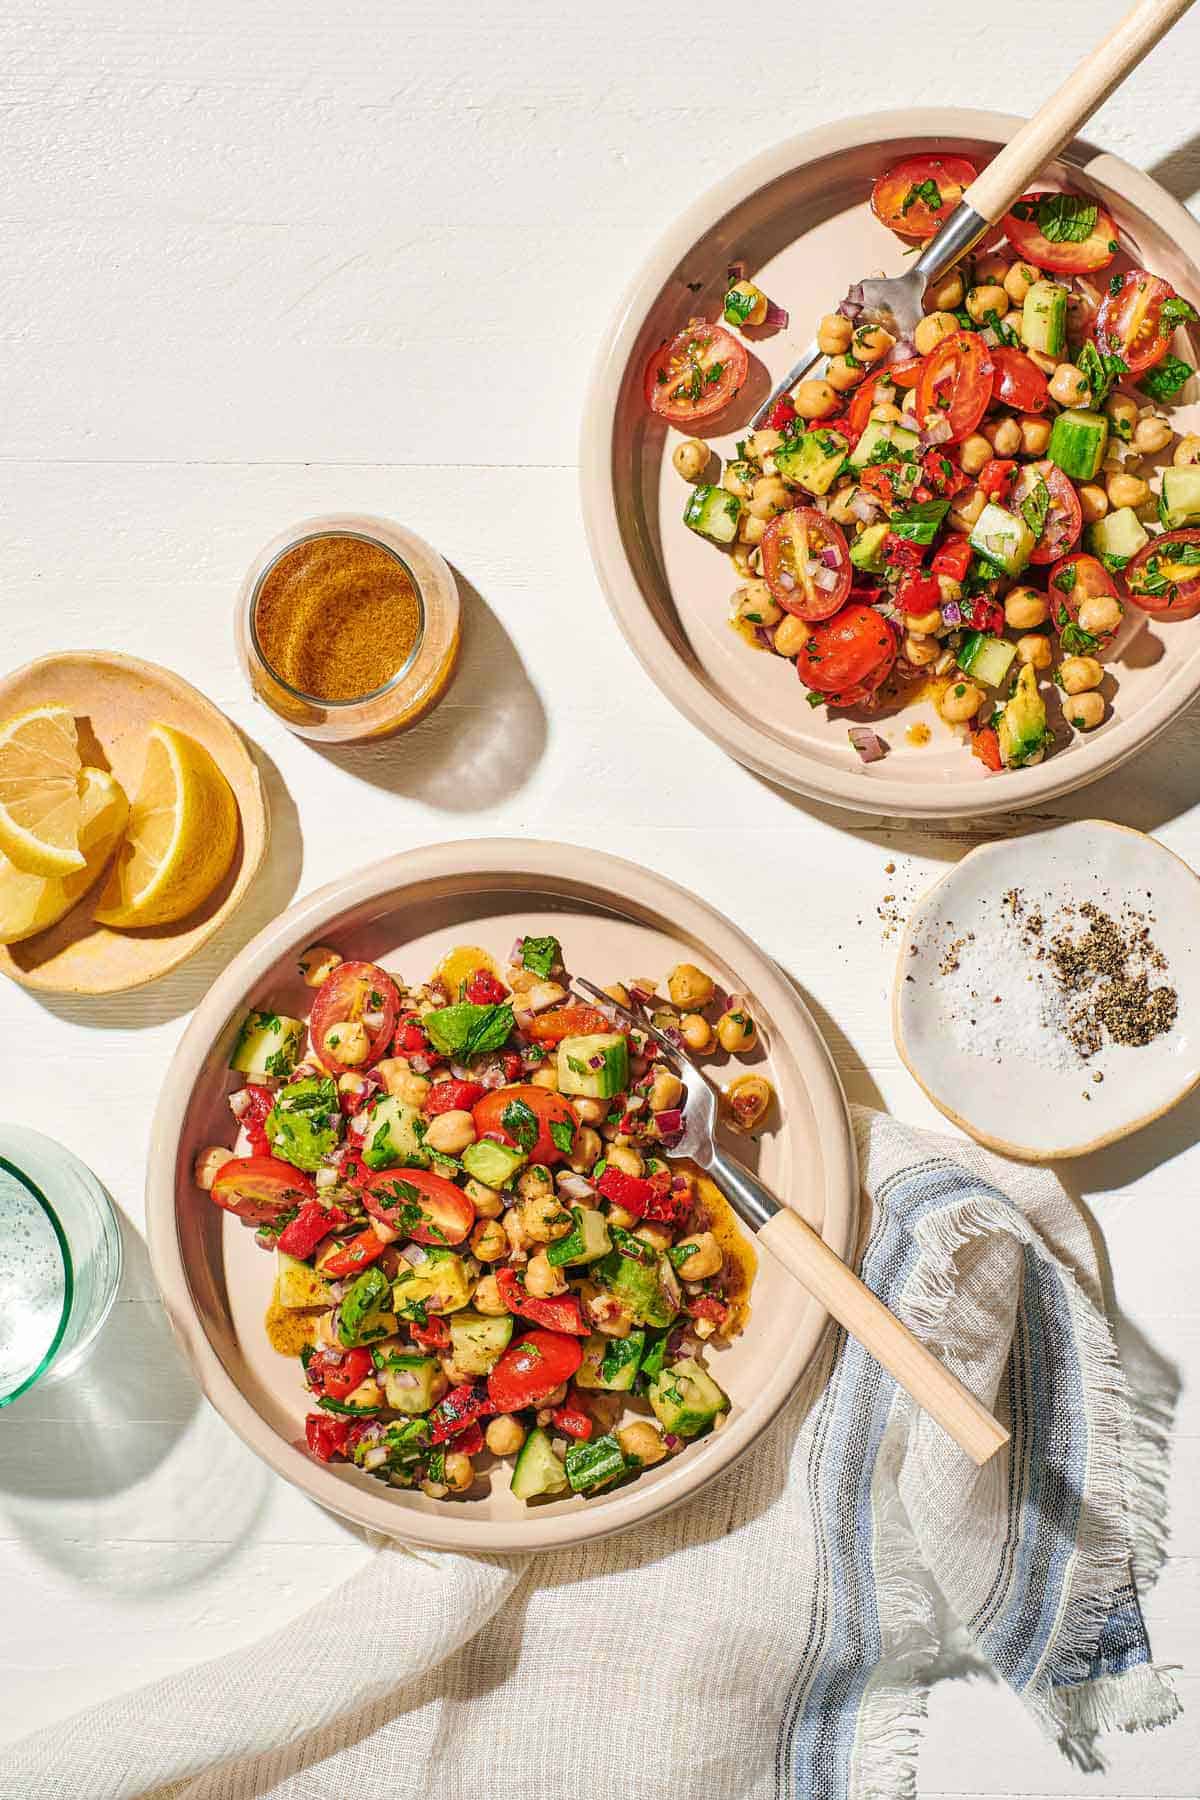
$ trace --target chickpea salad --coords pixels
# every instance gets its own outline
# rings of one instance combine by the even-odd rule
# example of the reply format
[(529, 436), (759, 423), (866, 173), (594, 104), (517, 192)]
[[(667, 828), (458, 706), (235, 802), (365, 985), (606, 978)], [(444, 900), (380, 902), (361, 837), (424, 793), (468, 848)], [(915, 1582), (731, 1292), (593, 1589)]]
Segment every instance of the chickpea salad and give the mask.
[[(693, 434), (674, 445), (673, 466), (690, 486), (682, 522), (728, 554), (742, 583), (732, 597), (730, 624), (751, 648), (793, 660), (810, 706), (875, 710), (927, 693), (989, 772), (1033, 766), (1055, 747), (1045, 701), (1052, 683), (1072, 731), (1088, 732), (1103, 724), (1115, 682), (1109, 655), (1129, 605), (1167, 621), (1200, 612), (1200, 435), (1177, 436), (1169, 414), (1195, 370), (1175, 352), (1175, 332), (1197, 321), (1196, 307), (1159, 276), (1139, 267), (1112, 268), (1121, 250), (1118, 228), (1102, 206), (1084, 195), (1045, 190), (1025, 194), (982, 248), (926, 291), (925, 313), (910, 339), (898, 340), (852, 293), (819, 324), (825, 374), (801, 382), (720, 468), (708, 442)], [(750, 360), (741, 330), (788, 324), (788, 315), (735, 265), (719, 323), (695, 319), (650, 358), (644, 387), (650, 410), (687, 433), (724, 412), (746, 381)], [(932, 237), (978, 172), (966, 158), (919, 156), (900, 163), (877, 179), (869, 202), (875, 215), (915, 249)], [(863, 762), (880, 760), (890, 746), (863, 723), (848, 734)]]
[[(304, 952), (300, 971), (314, 995), (307, 1020), (256, 1009), (243, 1020), (229, 1066), (245, 1083), (230, 1096), (238, 1147), (208, 1146), (195, 1159), (196, 1184), (251, 1229), (278, 1265), (266, 1332), (276, 1349), (299, 1358), (307, 1396), (306, 1447), (319, 1461), (347, 1461), (385, 1482), (439, 1499), (470, 1493), (496, 1459), (512, 1459), (510, 1489), (521, 1500), (597, 1493), (672, 1455), (723, 1423), (731, 1403), (705, 1363), (705, 1344), (724, 1345), (745, 1326), (756, 1255), (718, 1189), (669, 1155), (683, 1135), (682, 1086), (648, 1033), (572, 996), (556, 937), (526, 935), (513, 944), (505, 971), (476, 945), (452, 949), (423, 986), (319, 944)], [(758, 1038), (750, 1011), (693, 964), (675, 966), (663, 996), (644, 978), (604, 990), (694, 1055), (751, 1052)], [(724, 1091), (729, 1121), (747, 1132), (763, 1122), (775, 1096), (763, 1076), (742, 1072)]]

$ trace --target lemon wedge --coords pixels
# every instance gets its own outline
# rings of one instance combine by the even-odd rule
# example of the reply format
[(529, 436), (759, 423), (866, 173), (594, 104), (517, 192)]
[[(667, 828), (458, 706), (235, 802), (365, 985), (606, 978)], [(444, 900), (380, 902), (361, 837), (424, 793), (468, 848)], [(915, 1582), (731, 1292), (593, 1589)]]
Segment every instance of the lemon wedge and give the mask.
[(0, 944), (14, 944), (45, 930), (62, 919), (98, 878), (125, 829), (129, 806), (124, 793), (110, 771), (84, 767), (79, 779), (80, 803), (79, 847), (86, 865), (68, 876), (47, 878), (20, 872), (8, 858), (0, 855)]
[(61, 877), (83, 869), (86, 861), (78, 846), (81, 809), (79, 777), (81, 764), (74, 716), (67, 707), (46, 703), (0, 723), (0, 851), (21, 872), (44, 877)]
[(235, 796), (210, 753), (192, 737), (161, 723), (153, 723), (148, 732), (145, 766), (130, 812), (126, 834), (93, 916), (99, 923), (116, 927), (148, 927), (176, 922), (196, 910), (218, 885), (231, 866), (237, 842), (238, 816)]

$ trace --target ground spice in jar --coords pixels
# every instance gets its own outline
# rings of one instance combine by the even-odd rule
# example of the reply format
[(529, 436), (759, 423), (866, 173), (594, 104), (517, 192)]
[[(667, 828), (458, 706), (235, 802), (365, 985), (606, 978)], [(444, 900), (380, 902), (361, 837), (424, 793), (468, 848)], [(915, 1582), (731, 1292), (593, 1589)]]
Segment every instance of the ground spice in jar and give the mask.
[(254, 604), (254, 629), (262, 655), (282, 682), (317, 701), (352, 701), (385, 687), (407, 662), (422, 633), (422, 609), (417, 589), (401, 561), (383, 545), (346, 533), (324, 533), (292, 546), (266, 571)]

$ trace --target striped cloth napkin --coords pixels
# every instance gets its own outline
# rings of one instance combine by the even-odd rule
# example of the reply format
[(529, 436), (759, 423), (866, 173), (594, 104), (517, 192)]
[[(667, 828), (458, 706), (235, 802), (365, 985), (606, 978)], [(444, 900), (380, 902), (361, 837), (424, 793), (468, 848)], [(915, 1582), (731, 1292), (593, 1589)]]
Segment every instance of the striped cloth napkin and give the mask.
[(890, 1800), (915, 1794), (919, 1730), (933, 1668), (958, 1649), (1008, 1682), (1050, 1734), (1082, 1744), (1103, 1729), (1160, 1726), (1178, 1710), (1166, 1678), (1152, 1666), (1133, 1573), (1153, 1534), (1152, 1476), (1101, 1304), (1092, 1249), (1081, 1219), (1054, 1177), (862, 1112), (855, 1121), (872, 1220), (861, 1267), (866, 1280), (1012, 1427), (1011, 1453), (978, 1472), (855, 1345), (831, 1333), (820, 1366), (757, 1447), (692, 1503), (634, 1534), (538, 1560), (419, 1554), (389, 1546), (299, 1623), (251, 1648), (93, 1709), (18, 1744), (0, 1764), (0, 1794), (7, 1800), (313, 1800), (351, 1793), (400, 1800), (515, 1800), (586, 1792), (594, 1800)]

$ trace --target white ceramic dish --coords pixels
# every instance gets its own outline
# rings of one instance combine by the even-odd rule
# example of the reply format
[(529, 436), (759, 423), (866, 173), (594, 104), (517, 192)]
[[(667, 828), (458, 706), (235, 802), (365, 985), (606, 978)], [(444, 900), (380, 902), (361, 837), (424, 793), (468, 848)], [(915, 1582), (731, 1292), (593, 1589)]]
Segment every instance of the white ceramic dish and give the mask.
[[(1200, 882), (1193, 870), (1153, 838), (1104, 821), (1085, 821), (975, 848), (917, 901), (900, 945), (893, 997), (893, 1035), (903, 1061), (937, 1108), (979, 1141), (1005, 1154), (1036, 1162), (1078, 1156), (1112, 1142), (1158, 1119), (1200, 1082), (1200, 957), (1195, 934)], [(1079, 1066), (1054, 1067), (1027, 1054), (1011, 1007), (996, 1030), (1009, 1042), (1002, 1054), (962, 1046), (965, 1002), (988, 1040), (993, 1030), (991, 985), (1006, 986), (1005, 973), (989, 984), (948, 965), (961, 956), (969, 969), (977, 968), (974, 949), (955, 950), (970, 930), (996, 944), (995, 926), (1010, 891), (1019, 890), (1026, 909), (1040, 908), (1046, 919), (1045, 941), (1054, 935), (1057, 909), (1090, 901), (1115, 916), (1124, 903), (1143, 913), (1168, 969), (1150, 979), (1178, 991), (1178, 1016), (1172, 1029), (1145, 1047), (1107, 1046)], [(1014, 986), (1035, 994), (1022, 975), (1014, 974)]]
[(713, 1366), (735, 1404), (725, 1428), (625, 1487), (591, 1502), (574, 1498), (526, 1508), (511, 1496), (500, 1464), (469, 1498), (451, 1504), (388, 1488), (348, 1466), (321, 1465), (303, 1449), (304, 1394), (296, 1360), (275, 1354), (262, 1328), (273, 1280), (273, 1264), (244, 1229), (192, 1185), (191, 1163), (199, 1147), (232, 1140), (227, 1060), (239, 1020), (248, 1005), (271, 1004), (296, 1015), (312, 1001), (296, 970), (297, 953), (318, 939), (422, 979), (453, 943), (480, 943), (503, 959), (519, 928), (559, 934), (572, 967), (606, 981), (637, 972), (662, 976), (684, 955), (709, 969), (725, 988), (745, 992), (761, 1032), (783, 1126), (759, 1139), (760, 1173), (845, 1256), (853, 1240), (857, 1201), (855, 1158), (844, 1098), (825, 1046), (793, 987), (739, 930), (696, 898), (637, 865), (575, 847), (505, 840), (445, 844), (390, 858), (317, 892), (277, 920), (234, 959), (198, 1008), (167, 1073), (154, 1123), (147, 1177), (148, 1244), (165, 1305), (207, 1396), (239, 1434), (279, 1472), (321, 1503), (365, 1526), (432, 1547), (491, 1552), (553, 1548), (627, 1528), (689, 1496), (748, 1448), (786, 1400), (815, 1354), (827, 1317), (768, 1256), (761, 1257), (748, 1330)]
[[(864, 766), (848, 743), (847, 723), (862, 717), (809, 708), (792, 663), (748, 648), (727, 624), (729, 597), (738, 583), (728, 559), (680, 523), (687, 488), (671, 467), (670, 452), (680, 436), (649, 415), (644, 396), (645, 365), (656, 347), (693, 316), (718, 317), (730, 262), (739, 258), (791, 316), (788, 330), (753, 333), (751, 376), (711, 440), (724, 461), (768, 389), (812, 338), (816, 321), (863, 275), (904, 271), (904, 246), (868, 210), (873, 179), (902, 156), (935, 149), (986, 162), (1022, 122), (1012, 116), (953, 109), (923, 109), (858, 117), (788, 140), (744, 166), (703, 196), (670, 227), (633, 283), (603, 346), (587, 399), (581, 450), (583, 507), (594, 561), (614, 615), (640, 662), (676, 707), (742, 763), (796, 792), (856, 810), (907, 817), (947, 818), (1041, 805), (1112, 770), (1168, 725), (1200, 688), (1200, 624), (1146, 622), (1124, 641), (1112, 714), (1096, 732), (1071, 736), (1037, 768), (990, 776), (928, 701), (913, 703), (880, 725), (892, 753)], [(1076, 141), (1045, 176), (1100, 198), (1120, 226), (1126, 252), (1194, 298), (1200, 293), (1200, 225), (1151, 179), (1122, 160)], [(917, 746), (905, 734), (915, 722), (929, 726), (930, 742)], [(1177, 410), (1180, 429), (1195, 429), (1200, 407)]]

